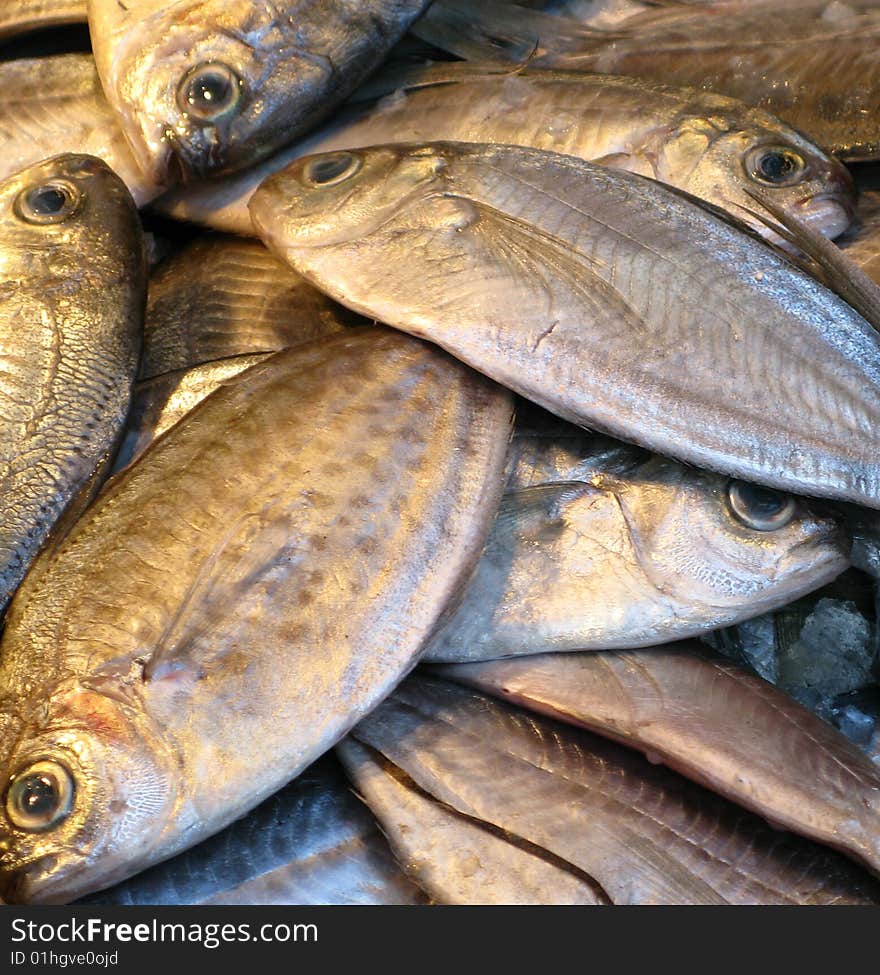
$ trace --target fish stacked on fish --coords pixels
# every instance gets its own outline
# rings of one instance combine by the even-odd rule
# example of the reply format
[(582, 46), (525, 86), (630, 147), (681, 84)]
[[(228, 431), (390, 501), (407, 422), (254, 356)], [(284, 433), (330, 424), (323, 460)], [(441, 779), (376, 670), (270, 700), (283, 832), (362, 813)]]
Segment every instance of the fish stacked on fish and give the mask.
[[(88, 3), (92, 51), (5, 61), (0, 280), (6, 281), (4, 422), (10, 431), (3, 504), (11, 522), (0, 671), (0, 899), (27, 903), (436, 903), (481, 904), (880, 903), (880, 772), (842, 733), (870, 709), (871, 659), (864, 653), (845, 682), (815, 698), (822, 653), (807, 633), (851, 616), (846, 596), (872, 573), (880, 494), (880, 295), (871, 279), (871, 197), (856, 211), (856, 185), (840, 159), (872, 156), (871, 99), (851, 79), (872, 77), (871, 9), (792, 3), (801, 25), (725, 74), (712, 59), (761, 18), (745, 0), (639, 13), (635, 3), (603, 7), (605, 31), (576, 22), (578, 3), (464, 4), (459, 1)], [(743, 648), (747, 633), (781, 632), (798, 628), (763, 679), (685, 637)], [(23, 2), (8, 20), (10, 33), (82, 18), (83, 5)], [(802, 61), (786, 105), (741, 82), (760, 60), (788, 80)], [(136, 204), (165, 254), (148, 282)], [(847, 66), (817, 90), (832, 35)], [(860, 595), (853, 607), (873, 648), (874, 600)], [(704, 53), (677, 75), (674, 54), (699, 41)], [(242, 236), (205, 236), (198, 224)], [(827, 238), (839, 238), (861, 272)]]

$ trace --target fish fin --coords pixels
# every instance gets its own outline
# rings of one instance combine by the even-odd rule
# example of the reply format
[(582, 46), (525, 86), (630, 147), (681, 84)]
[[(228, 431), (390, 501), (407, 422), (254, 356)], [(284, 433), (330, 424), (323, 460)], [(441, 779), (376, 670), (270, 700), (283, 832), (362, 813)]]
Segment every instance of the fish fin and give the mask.
[(587, 27), (575, 20), (497, 0), (435, 0), (424, 14), (410, 29), (417, 37), (465, 60), (525, 64), (543, 49), (558, 53), (573, 51), (585, 54), (593, 43), (604, 42), (616, 36), (616, 32), (599, 30)]
[(270, 498), (259, 512), (251, 512), (233, 520), (212, 550), (197, 569), (190, 585), (143, 666), (143, 681), (151, 681), (203, 670), (211, 659), (224, 653), (223, 641), (214, 641), (206, 655), (205, 640), (211, 638), (229, 618), (230, 608), (237, 604), (242, 594), (251, 590), (260, 577), (267, 575), (284, 551), (295, 547), (289, 511), (285, 508), (278, 510), (274, 498)]
[[(493, 248), (498, 259), (516, 266), (519, 275), (536, 280), (538, 287), (543, 287), (549, 273), (556, 282), (564, 282), (587, 309), (592, 326), (597, 329), (612, 328), (615, 335), (646, 332), (645, 322), (610, 284), (596, 273), (597, 261), (566, 245), (535, 227), (479, 201), (470, 200), (481, 214), (481, 219), (502, 227), (503, 233), (493, 236)], [(533, 351), (554, 331), (555, 323), (551, 322), (536, 338)]]
[(826, 237), (782, 208), (769, 195), (749, 188), (748, 193), (762, 207), (774, 216), (775, 222), (757, 213), (752, 214), (785, 239), (811, 260), (815, 269), (809, 268), (826, 286), (849, 304), (876, 328), (880, 330), (880, 287), (840, 248)]

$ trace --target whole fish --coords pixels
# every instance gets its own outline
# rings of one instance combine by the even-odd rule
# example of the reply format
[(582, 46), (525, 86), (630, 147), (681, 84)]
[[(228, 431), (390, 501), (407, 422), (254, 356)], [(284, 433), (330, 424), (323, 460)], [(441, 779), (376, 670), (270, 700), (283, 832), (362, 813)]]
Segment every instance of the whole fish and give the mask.
[(86, 0), (6, 0), (0, 9), (0, 40), (39, 29), (86, 22), (87, 17)]
[[(851, 221), (855, 199), (851, 180), (843, 165), (827, 156), (800, 134), (765, 113), (728, 98), (691, 89), (677, 89), (626, 78), (568, 72), (538, 71), (501, 75), (462, 64), (448, 64), (393, 73), (378, 88), (393, 92), (384, 98), (359, 100), (348, 106), (324, 128), (249, 171), (228, 180), (210, 180), (177, 188), (153, 204), (165, 214), (242, 234), (253, 234), (246, 203), (263, 180), (303, 155), (388, 143), (444, 140), (518, 145), (560, 152), (645, 175), (690, 192), (747, 219), (759, 207), (748, 191), (762, 186), (778, 204), (833, 238), (843, 232)], [(790, 164), (792, 171), (778, 172)]]
[[(873, 0), (814, 0), (809, 3), (781, 3), (663, 4), (610, 30), (595, 30), (572, 20), (502, 2), (471, 3), (466, 0), (451, 0), (430, 10), (416, 28), (420, 37), (466, 57), (500, 56), (507, 47), (509, 60), (519, 64), (527, 58), (532, 66), (591, 71), (651, 79), (668, 84), (697, 87), (728, 95), (774, 114), (827, 150), (848, 159), (876, 158), (880, 151), (880, 9)], [(450, 30), (450, 12), (457, 25)]]
[(0, 179), (61, 152), (93, 155), (103, 160), (124, 182), (140, 207), (161, 192), (161, 188), (143, 175), (130, 151), (114, 114), (103, 94), (92, 57), (87, 54), (64, 54), (50, 57), (14, 60), (0, 63), (0, 81), (4, 94), (0, 107)]
[(555, 480), (528, 487), (510, 484), (479, 564), (459, 605), (431, 642), (424, 659), (436, 661), (483, 660), (543, 652), (649, 647), (732, 624), (779, 607), (833, 579), (848, 566), (850, 542), (840, 523), (796, 498), (655, 457), (641, 462), (635, 457), (628, 472), (598, 469), (590, 477), (562, 471)]
[(751, 235), (658, 183), (570, 157), (525, 148), (440, 143), (352, 150), (307, 157), (268, 179), (250, 202), (252, 216), (263, 239), (299, 273), (351, 309), (430, 340), (556, 415), (685, 462), (777, 489), (880, 507), (880, 334), (846, 303)]
[(587, 905), (609, 903), (592, 879), (566, 864), (554, 861), (541, 851), (532, 850), (445, 806), (414, 786), (396, 767), (349, 736), (335, 748), (359, 794), (363, 796), (380, 820), (383, 831), (408, 875), (439, 904), (485, 905), (558, 904)]
[(88, 17), (96, 63), (108, 99), (120, 119), (127, 138), (144, 174), (155, 183), (247, 167), (302, 134), (344, 100), (379, 64), (431, 0), (243, 0), (232, 5), (216, 0), (131, 0), (123, 5), (115, 0), (88, 0)]
[(58, 519), (87, 500), (106, 468), (124, 425), (138, 358), (146, 288), (146, 269), (142, 235), (136, 208), (125, 186), (98, 158), (68, 155), (49, 159), (0, 183), (3, 216), (0, 222), (0, 608), (7, 603)]
[(9, 902), (63, 902), (115, 883), (221, 830), (296, 776), (381, 700), (414, 664), (430, 631), (476, 560), (498, 503), (513, 405), (507, 393), (430, 346), (388, 330), (364, 329), (275, 354), (218, 390), (109, 485), (63, 542), (37, 562), (10, 608), (0, 654), (0, 763), (5, 780), (0, 818), (0, 897)]
[(327, 755), (242, 819), (197, 846), (114, 887), (83, 899), (82, 904), (147, 905), (418, 904), (428, 900), (407, 878), (395, 860), (371, 813), (354, 797), (337, 762)]
[(219, 387), (251, 367), (264, 361), (271, 353), (232, 356), (232, 357), (202, 364), (191, 368), (165, 373), (135, 384), (123, 439), (115, 459), (113, 472), (117, 473), (138, 459), (152, 442), (172, 427)]
[(364, 324), (364, 320), (325, 296), (279, 261), (258, 241), (226, 237), (198, 238), (161, 264), (151, 277), (140, 374), (142, 379), (206, 362), (247, 353), (275, 351), (343, 330), (347, 325)]
[(583, 731), (529, 713), (443, 681), (411, 677), (353, 730), (353, 738), (380, 753), (422, 790), (459, 813), (544, 851), (590, 876), (613, 904), (786, 904), (880, 903), (880, 884), (859, 867), (833, 851), (796, 836), (774, 830), (762, 820), (632, 751)]
[(436, 674), (534, 711), (582, 727), (644, 752), (651, 761), (659, 762), (782, 827), (844, 851), (880, 874), (880, 770), (838, 731), (767, 682), (722, 659), (711, 656), (698, 644), (691, 642), (649, 650), (593, 654), (541, 654), (527, 658), (441, 667)]

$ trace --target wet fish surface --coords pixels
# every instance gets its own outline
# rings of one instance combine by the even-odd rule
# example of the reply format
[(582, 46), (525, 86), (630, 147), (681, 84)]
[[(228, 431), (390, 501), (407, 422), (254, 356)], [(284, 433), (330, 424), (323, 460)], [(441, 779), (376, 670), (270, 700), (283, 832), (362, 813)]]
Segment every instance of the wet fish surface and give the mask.
[(395, 764), (420, 788), (465, 816), (488, 823), (551, 853), (590, 876), (614, 904), (784, 904), (878, 903), (880, 887), (864, 870), (832, 850), (768, 827), (762, 820), (624, 748), (574, 728), (518, 710), (487, 697), (438, 680), (414, 677), (403, 684), (353, 731), (353, 737)]
[(569, 157), (522, 148), (439, 143), (422, 146), (390, 146), (307, 157), (266, 181), (249, 204), (255, 224), (269, 247), (320, 289), (358, 312), (431, 340), (554, 414), (690, 464), (786, 491), (880, 507), (880, 337), (875, 329), (838, 297), (752, 236), (655, 182)]
[[(387, 330), (365, 329), (279, 353), (218, 390), (110, 484), (64, 541), (37, 563), (11, 606), (0, 654), (0, 737), (5, 775), (0, 893), (5, 901), (60, 902), (109, 886), (208, 837), (261, 802), (328, 750), (412, 668), (429, 633), (478, 557), (501, 491), (512, 409), (509, 394), (430, 346)], [(32, 790), (41, 789), (38, 816), (28, 812)], [(361, 445), (340, 455), (333, 444)]]
[(139, 352), (146, 288), (146, 268), (141, 230), (135, 206), (123, 183), (98, 158), (59, 155), (0, 183), (0, 265), (0, 500), (0, 605), (4, 608), (56, 523), (81, 494), (89, 494), (109, 462), (125, 422)]
[(300, 135), (346, 98), (379, 64), (431, 0), (239, 0), (234, 4), (213, 0), (133, 0), (123, 6), (115, 0), (88, 0), (88, 16), (96, 63), (107, 97), (117, 114), (142, 171), (152, 182), (172, 183), (177, 176), (204, 175), (246, 167)]
[(648, 650), (565, 655), (541, 654), (526, 658), (436, 668), (436, 674), (526, 708), (587, 729), (633, 748), (780, 826), (844, 851), (880, 874), (880, 772), (859, 749), (826, 722), (766, 682), (691, 642)]
[(359, 793), (367, 799), (373, 812), (379, 816), (384, 832), (406, 870), (439, 904), (488, 905), (553, 904), (592, 905), (609, 903), (592, 879), (548, 856), (545, 851), (529, 849), (434, 800), (403, 777), (400, 770), (349, 736), (335, 748)]
[(880, 47), (880, 10), (874, 2), (816, 0), (812, 3), (663, 4), (608, 31), (588, 29), (578, 22), (493, 1), (475, 5), (459, 0), (430, 11), (418, 28), (421, 37), (433, 40), (428, 27), (432, 17), (446, 18), (449, 5), (460, 8), (462, 35), (451, 38), (450, 49), (461, 56), (482, 58), (488, 51), (480, 31), (492, 38), (491, 51), (501, 52), (507, 45), (511, 61), (521, 62), (526, 55), (534, 66), (592, 71), (646, 78), (672, 85), (692, 86), (722, 93), (764, 109), (808, 135), (829, 152), (853, 160), (877, 158), (880, 153)]
[(333, 759), (325, 756), (247, 816), (205, 842), (110, 889), (83, 899), (82, 903), (122, 905), (169, 905), (415, 904), (427, 902), (426, 895), (408, 880), (395, 860), (371, 813), (354, 797), (341, 770)]
[(597, 650), (651, 646), (718, 628), (761, 613), (763, 606), (777, 608), (833, 579), (848, 566), (851, 542), (841, 521), (797, 498), (689, 468), (617, 443), (570, 428), (566, 423), (535, 410), (520, 437), (518, 425), (512, 448), (516, 456), (500, 510), (478, 566), (459, 605), (431, 643), (423, 659), (437, 661), (481, 660), (554, 651)]
[(41, 58), (26, 58), (0, 63), (0, 80), (4, 93), (0, 111), (0, 177), (4, 177), (59, 153), (89, 154), (102, 159), (125, 183), (139, 207), (161, 192), (161, 187), (144, 177), (130, 151), (114, 114), (103, 95), (92, 57), (87, 54), (63, 54)]
[(792, 210), (830, 237), (838, 236), (851, 222), (855, 199), (851, 179), (842, 164), (828, 157), (801, 135), (765, 113), (722, 96), (617, 77), (569, 72), (535, 71), (501, 75), (463, 64), (444, 64), (380, 76), (375, 85), (391, 90), (384, 98), (373, 100), (360, 96), (322, 129), (250, 170), (229, 179), (191, 183), (171, 191), (154, 204), (162, 213), (240, 234), (254, 234), (246, 203), (264, 179), (304, 155), (394, 142), (450, 141), (510, 144), (560, 152), (651, 177), (699, 196), (746, 219), (759, 204), (749, 195), (749, 188), (764, 187), (782, 207)]
[(39, 29), (86, 22), (86, 0), (6, 0), (0, 11), (0, 40)]
[(366, 322), (329, 298), (294, 273), (257, 241), (212, 236), (197, 239), (161, 264), (152, 276), (145, 324), (144, 349), (140, 370), (141, 379), (215, 360), (251, 353), (275, 351), (338, 332), (349, 326)]

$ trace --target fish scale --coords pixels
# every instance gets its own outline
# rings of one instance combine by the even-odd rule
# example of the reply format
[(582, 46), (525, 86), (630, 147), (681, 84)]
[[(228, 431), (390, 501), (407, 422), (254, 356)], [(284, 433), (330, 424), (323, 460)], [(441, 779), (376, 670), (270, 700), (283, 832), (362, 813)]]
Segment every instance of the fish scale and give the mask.
[[(40, 878), (40, 854), (34, 850), (0, 869), (5, 896), (55, 900), (107, 885), (216, 831), (280, 787), (329, 747), (412, 667), (430, 630), (477, 557), (501, 493), (512, 406), (509, 394), (427, 345), (384, 329), (366, 328), (274, 355), (217, 390), (132, 466), (113, 479), (87, 515), (30, 576), (9, 613), (0, 662), (0, 697), (6, 710), (26, 710), (51, 687), (51, 706), (32, 732), (40, 746), (20, 740), (3, 764), (19, 768), (31, 748), (62, 753), (70, 722), (118, 728), (107, 743), (89, 737), (95, 763), (107, 746), (114, 754), (106, 794), (148, 798), (160, 789), (161, 808), (127, 825), (143, 842), (119, 844), (117, 817), (85, 801), (68, 825), (88, 821), (101, 838), (81, 863), (76, 855)], [(340, 474), (337, 445), (362, 443)], [(36, 851), (53, 837), (39, 835)]]
[(437, 680), (411, 677), (353, 731), (354, 737), (387, 757), (428, 793), (462, 813), (502, 828), (563, 858), (593, 877), (616, 903), (877, 903), (880, 888), (865, 872), (827, 849), (771, 829), (761, 820), (616, 745)]

